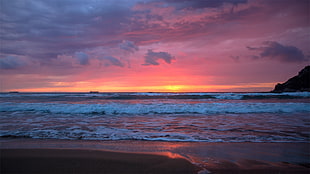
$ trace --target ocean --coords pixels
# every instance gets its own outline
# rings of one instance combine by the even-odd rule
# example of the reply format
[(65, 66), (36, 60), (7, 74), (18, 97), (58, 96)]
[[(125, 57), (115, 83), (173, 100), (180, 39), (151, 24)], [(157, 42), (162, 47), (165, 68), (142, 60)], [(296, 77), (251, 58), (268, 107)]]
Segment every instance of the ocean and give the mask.
[(79, 139), (86, 140), (141, 140), (152, 141), (195, 142), (302, 142), (308, 143), (310, 139), (310, 92), (296, 92), (294, 93), (0, 93), (0, 137), (5, 138), (57, 139), (75, 140)]

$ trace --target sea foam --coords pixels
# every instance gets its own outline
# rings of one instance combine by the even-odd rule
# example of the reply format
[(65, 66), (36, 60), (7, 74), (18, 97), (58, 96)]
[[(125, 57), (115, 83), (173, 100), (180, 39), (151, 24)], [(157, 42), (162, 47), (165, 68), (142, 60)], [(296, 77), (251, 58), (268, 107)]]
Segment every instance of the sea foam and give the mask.
[(65, 114), (84, 114), (115, 115), (128, 114), (132, 115), (149, 114), (204, 114), (237, 113), (277, 113), (310, 112), (310, 103), (269, 103), (263, 102), (261, 103), (257, 102), (235, 103), (165, 103), (133, 103), (135, 104), (127, 103), (118, 103), (94, 104), (72, 104), (50, 103), (0, 103), (0, 112), (27, 112), (42, 113)]

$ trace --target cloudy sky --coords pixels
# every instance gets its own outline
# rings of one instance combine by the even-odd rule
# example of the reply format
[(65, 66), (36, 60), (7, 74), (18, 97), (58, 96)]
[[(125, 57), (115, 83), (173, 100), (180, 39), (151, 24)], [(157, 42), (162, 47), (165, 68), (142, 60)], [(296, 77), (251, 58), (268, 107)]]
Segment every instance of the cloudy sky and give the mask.
[(201, 91), (270, 91), (276, 83), (285, 81), (296, 74), (305, 66), (310, 64), (310, 0), (304, 0), (126, 0), (0, 0), (0, 83), (1, 91), (86, 91), (95, 90), (102, 91)]

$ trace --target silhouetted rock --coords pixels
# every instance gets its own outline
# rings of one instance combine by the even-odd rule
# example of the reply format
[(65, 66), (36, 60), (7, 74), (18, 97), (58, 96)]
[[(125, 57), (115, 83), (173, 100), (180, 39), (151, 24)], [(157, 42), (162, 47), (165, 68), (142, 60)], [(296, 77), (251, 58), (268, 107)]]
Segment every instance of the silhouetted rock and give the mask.
[(96, 94), (100, 92), (98, 91), (91, 91), (88, 93), (95, 94), (96, 92)]
[(310, 93), (310, 66), (306, 66), (305, 68), (300, 71), (298, 75), (291, 78), (284, 83), (280, 84), (280, 83), (277, 84), (272, 92), (290, 92), (305, 91), (309, 91)]

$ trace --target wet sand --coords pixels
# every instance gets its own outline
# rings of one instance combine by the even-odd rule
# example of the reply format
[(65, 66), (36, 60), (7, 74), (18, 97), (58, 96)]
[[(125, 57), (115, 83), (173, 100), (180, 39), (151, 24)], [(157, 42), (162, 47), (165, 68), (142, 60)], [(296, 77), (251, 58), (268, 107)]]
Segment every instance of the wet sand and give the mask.
[(273, 173), (310, 173), (310, 143), (214, 143), (192, 142), (128, 141), (95, 141), (73, 140), (46, 140), (24, 139), (0, 139), (1, 155), (1, 173), (107, 173), (198, 173), (202, 174), (211, 173)]
[(190, 174), (195, 173), (200, 169), (183, 158), (170, 158), (166, 156), (134, 153), (126, 153), (92, 150), (62, 149), (1, 149), (1, 173), (75, 173), (79, 174), (94, 173), (108, 173), (112, 174), (117, 173), (117, 174), (124, 173), (150, 173), (154, 174), (161, 173), (165, 174), (180, 173), (186, 173)]

